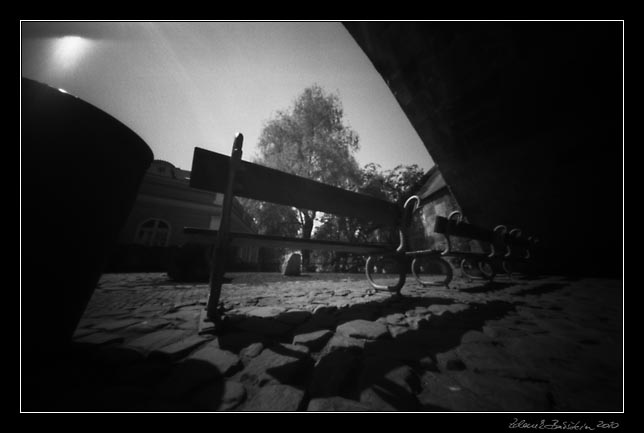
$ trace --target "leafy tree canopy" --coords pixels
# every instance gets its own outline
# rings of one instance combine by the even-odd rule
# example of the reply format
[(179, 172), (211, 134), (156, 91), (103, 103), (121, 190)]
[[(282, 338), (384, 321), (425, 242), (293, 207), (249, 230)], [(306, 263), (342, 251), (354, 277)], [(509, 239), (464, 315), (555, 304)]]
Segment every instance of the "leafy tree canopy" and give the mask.
[(305, 90), (296, 100), (290, 111), (278, 111), (274, 118), (267, 122), (260, 136), (258, 145), (260, 153), (258, 162), (269, 167), (332, 185), (341, 186), (358, 181), (359, 169), (354, 154), (359, 148), (359, 137), (352, 129), (343, 123), (343, 110), (338, 95), (328, 94), (318, 85), (313, 85)]
[[(383, 171), (379, 165), (370, 163), (361, 170), (353, 154), (359, 149), (359, 135), (343, 122), (343, 109), (339, 96), (325, 92), (318, 84), (305, 89), (296, 99), (289, 109), (277, 112), (264, 126), (258, 142), (259, 155), (255, 162), (259, 164), (328, 184), (356, 191), (391, 201), (399, 201), (409, 187), (415, 184), (424, 173), (417, 165), (406, 166), (400, 165), (391, 170)], [(261, 233), (288, 236), (300, 235), (304, 238), (311, 238), (316, 217), (316, 212), (304, 209), (294, 209), (267, 203), (244, 201), (244, 206), (254, 218)], [(379, 228), (365, 221), (332, 215), (324, 215), (316, 231), (315, 238), (354, 241), (368, 241)], [(307, 267), (309, 260), (309, 251), (303, 251), (303, 264)]]

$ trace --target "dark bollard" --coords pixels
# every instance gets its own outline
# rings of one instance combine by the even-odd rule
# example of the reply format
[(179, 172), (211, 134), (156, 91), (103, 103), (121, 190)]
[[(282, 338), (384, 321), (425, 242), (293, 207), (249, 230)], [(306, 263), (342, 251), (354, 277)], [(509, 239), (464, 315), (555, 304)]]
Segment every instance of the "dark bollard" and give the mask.
[(21, 190), (21, 336), (23, 380), (31, 378), (24, 367), (47, 364), (68, 353), (72, 336), (99, 280), (108, 255), (133, 206), (142, 179), (153, 158), (152, 152), (143, 140), (116, 119), (80, 99), (34, 81), (22, 78)]

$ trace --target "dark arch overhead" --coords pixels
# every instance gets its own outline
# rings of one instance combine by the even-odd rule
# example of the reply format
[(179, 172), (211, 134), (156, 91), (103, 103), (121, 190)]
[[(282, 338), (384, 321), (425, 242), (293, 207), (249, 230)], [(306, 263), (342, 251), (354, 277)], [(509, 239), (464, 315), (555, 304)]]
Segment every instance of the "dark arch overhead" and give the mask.
[(445, 180), (470, 221), (487, 226), (506, 224), (538, 235), (548, 247), (551, 270), (590, 274), (620, 275), (622, 270), (623, 228), (623, 95), (623, 22), (479, 22), (365, 23), (353, 22), (344, 24), (387, 83), (438, 166)]

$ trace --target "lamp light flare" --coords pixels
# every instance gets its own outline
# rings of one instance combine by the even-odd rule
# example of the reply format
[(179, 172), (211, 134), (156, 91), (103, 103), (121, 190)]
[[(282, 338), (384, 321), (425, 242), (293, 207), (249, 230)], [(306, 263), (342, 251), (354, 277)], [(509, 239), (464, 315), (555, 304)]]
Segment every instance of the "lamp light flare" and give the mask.
[(90, 42), (88, 39), (78, 36), (65, 36), (56, 40), (55, 43), (54, 53), (56, 64), (63, 68), (69, 68), (75, 65), (78, 61), (87, 51), (90, 46)]

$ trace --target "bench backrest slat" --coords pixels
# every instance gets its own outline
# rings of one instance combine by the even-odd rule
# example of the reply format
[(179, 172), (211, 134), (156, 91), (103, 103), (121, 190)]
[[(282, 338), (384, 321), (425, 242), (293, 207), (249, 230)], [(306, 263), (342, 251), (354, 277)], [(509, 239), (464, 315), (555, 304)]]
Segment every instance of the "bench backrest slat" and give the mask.
[(450, 220), (441, 216), (437, 216), (434, 228), (434, 232), (444, 234), (449, 233), (450, 236), (462, 237), (491, 243), (497, 241), (503, 242), (505, 244), (517, 248), (528, 248), (532, 246), (529, 240), (523, 236), (515, 237), (508, 234), (502, 235), (487, 229), (483, 228), (465, 222), (458, 223), (454, 220)]
[(450, 236), (463, 237), (486, 242), (492, 242), (494, 238), (494, 234), (492, 231), (467, 223), (458, 223), (454, 220), (449, 220), (446, 218), (441, 216), (437, 216), (435, 221), (434, 232), (444, 234), (449, 233)]
[[(399, 217), (399, 209), (395, 204), (373, 197), (349, 191), (252, 163), (243, 161), (235, 175), (234, 195), (304, 209), (320, 211), (332, 214), (351, 217), (364, 218), (374, 222), (389, 225), (396, 225)], [(190, 182), (191, 187), (224, 194), (228, 175), (229, 157), (218, 153), (195, 147)]]
[[(305, 248), (319, 250), (350, 252), (361, 254), (385, 253), (392, 251), (392, 245), (384, 243), (356, 243), (348, 242), (311, 239), (293, 238), (269, 235), (261, 235), (250, 233), (231, 232), (231, 246), (268, 246), (274, 248), (281, 248), (298, 249)], [(183, 232), (188, 235), (195, 235), (200, 239), (216, 239), (218, 235), (217, 230), (186, 227)]]

